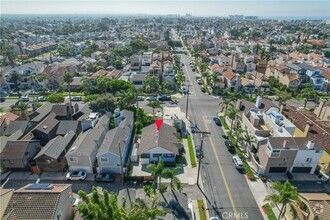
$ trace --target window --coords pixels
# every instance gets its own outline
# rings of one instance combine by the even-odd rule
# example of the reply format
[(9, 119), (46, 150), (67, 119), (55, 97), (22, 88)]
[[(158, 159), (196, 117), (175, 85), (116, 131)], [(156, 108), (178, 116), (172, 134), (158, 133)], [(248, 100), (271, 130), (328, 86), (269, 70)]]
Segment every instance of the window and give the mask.
[(10, 165), (11, 164), (14, 164), (14, 161), (13, 160), (9, 160)]
[(174, 154), (163, 154), (163, 157), (166, 158), (174, 157)]
[(309, 162), (309, 164), (312, 160), (312, 158), (308, 158), (307, 157), (306, 162)]
[(282, 151), (278, 150), (273, 150), (271, 154), (271, 157), (279, 157), (280, 156), (280, 152)]
[(78, 161), (77, 157), (71, 157), (69, 158), (70, 162), (78, 162)]
[(160, 157), (163, 155), (161, 154), (153, 154), (154, 159), (155, 158)]
[(101, 163), (108, 163), (109, 162), (108, 158), (104, 157), (101, 157), (100, 160)]
[(150, 154), (141, 154), (141, 158), (150, 158)]

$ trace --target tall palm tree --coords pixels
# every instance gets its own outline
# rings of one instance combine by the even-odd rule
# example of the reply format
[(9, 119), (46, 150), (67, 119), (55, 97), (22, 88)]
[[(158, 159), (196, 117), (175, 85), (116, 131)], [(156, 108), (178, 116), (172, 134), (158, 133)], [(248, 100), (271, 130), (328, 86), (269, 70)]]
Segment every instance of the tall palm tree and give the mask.
[(234, 107), (227, 109), (226, 114), (225, 112), (225, 116), (227, 116), (230, 120), (231, 118), (231, 123), (230, 134), (232, 134), (234, 122), (236, 121), (237, 114), (238, 114), (240, 110), (236, 108), (232, 108)]
[(243, 135), (243, 137), (244, 143), (248, 146), (246, 147), (251, 147), (252, 143), (256, 140), (255, 136), (249, 135), (248, 131), (247, 130), (243, 130), (245, 131)]
[(289, 204), (294, 201), (299, 201), (299, 197), (298, 195), (297, 188), (294, 186), (288, 181), (287, 181), (283, 184), (277, 181), (272, 184), (271, 188), (275, 189), (278, 192), (275, 194), (267, 195), (265, 199), (265, 201), (269, 201), (270, 202), (272, 206), (277, 206), (280, 204), (282, 204), (278, 218), (278, 220), (281, 219), (282, 216), (285, 212), (285, 208), (287, 204)]
[(155, 108), (161, 108), (160, 102), (157, 100), (155, 101), (149, 101), (147, 105), (153, 109), (153, 118), (154, 116), (154, 112)]
[(15, 93), (16, 91), (20, 99), (21, 95), (19, 91), (19, 84), (22, 78), (21, 74), (17, 73), (19, 72), (13, 71), (10, 76), (10, 81), (14, 83), (15, 89)]
[(18, 111), (20, 111), (20, 116), (21, 114), (22, 119), (27, 120), (27, 112), (26, 112), (29, 107), (30, 106), (22, 101), (19, 101), (18, 105), (15, 106)]
[(175, 76), (175, 79), (178, 86), (181, 87), (184, 80), (185, 80), (185, 76), (183, 72), (182, 71), (178, 71)]
[(180, 191), (182, 186), (180, 181), (178, 177), (177, 178), (176, 173), (180, 172), (182, 170), (181, 167), (176, 167), (172, 169), (167, 168), (162, 171), (162, 177), (166, 178), (170, 178), (170, 189), (173, 190), (175, 188)]
[(158, 79), (154, 78), (156, 77), (149, 76), (146, 78), (145, 85), (145, 89), (147, 93), (153, 92), (151, 93), (153, 93), (157, 91), (158, 91), (159, 86), (159, 82)]
[[(39, 81), (40, 81), (41, 77), (35, 73), (32, 73), (30, 77), (29, 78), (32, 82), (32, 86), (34, 91), (36, 91), (37, 86)], [(35, 96), (33, 96), (33, 101), (35, 101)], [(37, 96), (37, 100), (38, 102), (38, 98)]]
[(222, 99), (224, 100), (218, 104), (222, 106), (221, 112), (225, 111), (226, 112), (229, 106), (232, 107), (234, 107), (233, 102), (231, 99), (227, 98), (224, 98), (226, 99)]
[(161, 176), (164, 169), (164, 163), (162, 159), (160, 159), (157, 164), (150, 164), (146, 167), (150, 170), (151, 170), (151, 174), (157, 179), (158, 185), (157, 187), (158, 189), (161, 184)]
[(277, 93), (277, 95), (279, 100), (279, 104), (280, 112), (282, 112), (283, 106), (286, 102), (288, 100), (292, 98), (291, 94), (290, 93), (283, 91), (281, 91)]
[(64, 82), (67, 83), (68, 87), (69, 97), (69, 104), (70, 102), (69, 110), (71, 121), (72, 119), (72, 113), (73, 115), (72, 108), (71, 92), (71, 84), (73, 81), (73, 77), (69, 71), (66, 71), (64, 75)]
[(304, 89), (301, 90), (299, 96), (300, 97), (304, 99), (304, 108), (306, 108), (307, 103), (308, 99), (315, 99), (313, 100), (317, 99), (318, 95), (317, 91), (316, 91), (313, 89), (311, 84), (307, 83), (306, 85), (305, 83)]

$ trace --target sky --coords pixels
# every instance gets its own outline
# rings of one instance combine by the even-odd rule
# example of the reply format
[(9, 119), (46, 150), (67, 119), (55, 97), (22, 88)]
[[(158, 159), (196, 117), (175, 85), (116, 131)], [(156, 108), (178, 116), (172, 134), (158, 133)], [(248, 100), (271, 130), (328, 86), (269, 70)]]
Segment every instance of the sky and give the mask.
[(184, 15), (191, 12), (193, 16), (227, 16), (231, 14), (235, 14), (254, 15), (262, 17), (325, 17), (330, 18), (330, 0), (320, 0), (316, 1), (310, 0), (301, 1), (297, 0), (278, 1), (270, 0), (257, 0), (253, 1), (245, 0), (198, 0), (123, 0), (0, 0), (1, 14), (105, 14), (109, 15), (114, 14), (153, 14), (157, 15), (174, 14)]

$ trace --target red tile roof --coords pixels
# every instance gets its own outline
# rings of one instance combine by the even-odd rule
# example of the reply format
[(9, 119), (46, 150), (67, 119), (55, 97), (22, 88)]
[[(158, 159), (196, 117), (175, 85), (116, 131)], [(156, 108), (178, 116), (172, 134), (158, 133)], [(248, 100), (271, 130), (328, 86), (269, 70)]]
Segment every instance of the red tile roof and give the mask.
[(11, 121), (14, 121), (18, 119), (20, 117), (18, 116), (17, 115), (10, 112), (7, 112), (5, 115), (0, 117), (0, 126), (3, 122), (4, 120), (8, 126), (9, 125)]

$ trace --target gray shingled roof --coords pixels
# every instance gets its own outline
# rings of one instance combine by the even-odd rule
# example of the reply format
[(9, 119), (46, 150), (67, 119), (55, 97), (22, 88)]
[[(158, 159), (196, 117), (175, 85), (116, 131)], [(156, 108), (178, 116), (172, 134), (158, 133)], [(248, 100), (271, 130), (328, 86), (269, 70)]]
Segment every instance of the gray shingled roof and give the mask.
[(56, 135), (64, 135), (68, 133), (70, 131), (72, 131), (76, 132), (79, 125), (79, 121), (69, 120), (61, 120), (59, 123), (56, 133)]
[(126, 117), (119, 123), (119, 127), (124, 128), (125, 128), (130, 125), (131, 125), (131, 124), (134, 119), (134, 114), (132, 111), (124, 110), (123, 110), (119, 113), (121, 113), (121, 116)]
[(126, 145), (123, 140), (126, 140), (129, 134), (129, 130), (128, 129), (124, 129), (120, 127), (117, 127), (107, 132), (106, 136), (98, 152), (97, 156), (99, 156), (105, 153), (110, 152), (116, 155), (120, 155), (119, 150), (119, 143), (121, 147), (122, 154), (123, 156), (125, 144)]
[(299, 63), (299, 67), (303, 68), (301, 69), (309, 70), (313, 71), (317, 69), (318, 68), (316, 68), (305, 63), (301, 63), (300, 65)]
[(32, 124), (27, 121), (12, 121), (7, 127), (4, 133), (5, 136), (9, 136), (15, 133), (16, 131), (21, 130), (23, 134), (24, 134), (28, 127), (28, 126), (32, 126)]
[(155, 123), (154, 123), (142, 129), (141, 141), (138, 148), (137, 155), (140, 155), (145, 152), (151, 149), (158, 147), (160, 147), (177, 154), (179, 153), (179, 148), (181, 144), (178, 141), (178, 136), (176, 128), (165, 123), (163, 123), (160, 130), (157, 137), (157, 134), (156, 136), (157, 131)]
[(48, 103), (46, 103), (36, 110), (36, 112), (39, 114), (30, 120), (33, 122), (39, 122), (45, 118), (51, 111), (53, 105), (52, 104), (47, 102)]
[(36, 159), (43, 155), (46, 155), (54, 159), (57, 159), (73, 138), (75, 136), (75, 132), (71, 131), (64, 136), (58, 136), (49, 141), (40, 151), (34, 158), (35, 159)]

